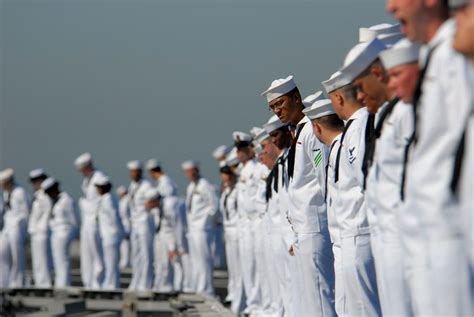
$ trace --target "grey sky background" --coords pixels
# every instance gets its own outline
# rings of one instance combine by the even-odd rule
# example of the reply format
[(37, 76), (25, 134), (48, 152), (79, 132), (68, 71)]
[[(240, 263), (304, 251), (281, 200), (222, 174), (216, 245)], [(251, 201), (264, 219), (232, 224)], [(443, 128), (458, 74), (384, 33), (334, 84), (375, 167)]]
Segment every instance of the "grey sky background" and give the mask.
[(87, 150), (92, 153), (98, 166), (110, 175), (115, 185), (129, 183), (125, 163), (132, 159), (144, 160), (155, 157), (161, 160), (164, 168), (180, 185), (180, 194), (184, 194), (186, 182), (180, 168), (181, 161), (191, 158), (201, 161), (203, 174), (218, 183), (217, 166), (210, 153), (220, 144), (231, 144), (231, 133), (236, 130), (248, 131), (251, 127), (262, 125), (271, 115), (260, 93), (267, 88), (273, 79), (293, 74), (304, 96), (321, 89), (320, 83), (339, 67), (345, 54), (357, 41), (359, 27), (393, 21), (384, 11), (385, 1), (330, 0), (296, 1), (157, 1), (130, 0), (126, 1), (98, 0), (0, 0), (0, 168), (14, 167), (20, 183), (27, 185), (27, 172), (41, 166), (63, 183), (63, 188), (75, 196), (79, 195), (80, 178), (73, 166), (74, 157)]

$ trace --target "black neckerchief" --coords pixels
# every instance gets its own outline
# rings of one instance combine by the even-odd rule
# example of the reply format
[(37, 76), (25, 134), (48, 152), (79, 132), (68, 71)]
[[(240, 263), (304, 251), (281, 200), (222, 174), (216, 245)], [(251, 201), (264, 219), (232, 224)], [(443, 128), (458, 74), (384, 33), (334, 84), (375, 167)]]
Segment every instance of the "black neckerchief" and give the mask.
[(294, 139), (289, 150), (288, 159), (288, 179), (292, 179), (293, 178), (295, 159), (296, 147), (299, 136), (306, 122), (303, 123), (297, 126), (296, 130), (296, 134)]
[(340, 141), (340, 146), (337, 153), (336, 160), (335, 171), (335, 175), (334, 179), (335, 183), (337, 183), (339, 179), (339, 171), (340, 159), (341, 151), (343, 146), (343, 142), (346, 134), (349, 128), (354, 121), (354, 119), (349, 119), (351, 120), (348, 120), (344, 128)]
[(332, 142), (331, 146), (330, 147), (328, 158), (328, 161), (325, 168), (326, 175), (325, 180), (325, 201), (327, 200), (328, 184), (328, 175), (330, 159), (332, 151), (337, 142), (337, 136)]
[(426, 73), (430, 63), (432, 55), (438, 46), (436, 45), (429, 51), (426, 60), (426, 62), (423, 68), (420, 72), (415, 91), (413, 97), (413, 103), (412, 107), (413, 111), (413, 132), (408, 141), (405, 148), (403, 165), (402, 172), (400, 192), (401, 200), (403, 201), (405, 197), (406, 170), (407, 168), (409, 152), (412, 144), (416, 144), (417, 139), (418, 135), (417, 136), (418, 131), (417, 131), (419, 104), (422, 94), (422, 88)]
[(364, 180), (363, 189), (366, 190), (366, 182), (369, 170), (372, 165), (376, 146), (377, 139), (381, 136), (381, 132), (385, 121), (392, 112), (396, 104), (397, 104), (399, 100), (398, 96), (390, 101), (383, 111), (380, 113), (380, 117), (375, 128), (370, 136), (367, 140), (366, 138), (366, 144), (362, 169), (364, 176)]

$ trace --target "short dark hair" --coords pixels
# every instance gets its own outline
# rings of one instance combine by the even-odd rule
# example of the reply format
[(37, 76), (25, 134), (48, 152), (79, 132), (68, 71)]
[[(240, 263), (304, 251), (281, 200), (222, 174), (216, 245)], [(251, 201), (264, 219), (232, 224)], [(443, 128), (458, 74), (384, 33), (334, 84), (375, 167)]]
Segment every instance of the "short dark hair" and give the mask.
[(220, 168), (220, 173), (230, 175), (232, 176), (236, 174), (233, 171), (229, 166), (226, 165)]
[(161, 167), (159, 166), (156, 167), (149, 170), (153, 172), (157, 172), (161, 173), (162, 171)]
[(327, 116), (325, 116), (314, 120), (316, 121), (316, 122), (329, 129), (333, 130), (342, 131), (344, 128), (344, 123), (336, 114), (332, 114)]

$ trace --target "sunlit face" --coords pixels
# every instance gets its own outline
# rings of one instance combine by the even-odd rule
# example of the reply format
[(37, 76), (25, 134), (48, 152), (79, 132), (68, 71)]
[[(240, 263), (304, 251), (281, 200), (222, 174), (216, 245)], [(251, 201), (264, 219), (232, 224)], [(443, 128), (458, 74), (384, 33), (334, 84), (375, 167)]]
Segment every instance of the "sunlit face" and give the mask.
[(292, 96), (288, 95), (283, 95), (273, 100), (269, 103), (269, 107), (272, 112), (279, 118), (281, 122), (286, 123), (284, 124), (291, 122), (292, 118), (294, 117), (296, 112), (297, 112), (296, 99), (293, 94)]
[(402, 32), (412, 41), (416, 41), (425, 43), (427, 41), (425, 31), (426, 21), (427, 23), (426, 7), (423, 0), (387, 0), (386, 10), (392, 14), (400, 23)]
[(456, 50), (465, 55), (469, 58), (474, 62), (474, 1), (471, 1), (469, 5), (460, 9), (456, 11), (456, 16), (457, 28), (454, 39), (454, 43), (453, 45)]
[(244, 163), (248, 161), (252, 158), (252, 151), (250, 148), (250, 146), (245, 146), (247, 147), (237, 148), (236, 154), (240, 162)]
[(376, 77), (372, 73), (368, 72), (367, 73), (354, 80), (353, 85), (356, 90), (357, 94), (357, 100), (365, 106), (366, 106), (370, 113), (376, 113), (378, 109), (384, 102), (384, 87)]
[(412, 103), (414, 93), (416, 88), (419, 72), (419, 66), (415, 63), (407, 64), (394, 67), (388, 70), (389, 80), (389, 88), (393, 90), (396, 96), (398, 96), (403, 102), (408, 103)]

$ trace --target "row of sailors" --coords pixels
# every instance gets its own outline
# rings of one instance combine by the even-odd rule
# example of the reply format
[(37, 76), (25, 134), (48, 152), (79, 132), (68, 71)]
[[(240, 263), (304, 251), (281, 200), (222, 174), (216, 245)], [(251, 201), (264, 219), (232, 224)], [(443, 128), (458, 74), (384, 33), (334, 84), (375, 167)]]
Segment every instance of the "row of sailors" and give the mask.
[[(49, 176), (41, 169), (32, 170), (28, 176), (35, 191), (31, 204), (25, 189), (15, 181), (14, 172), (11, 168), (0, 172), (0, 184), (3, 190), (0, 233), (0, 287), (23, 287), (25, 278), (25, 254), (24, 250), (26, 231), (30, 235), (34, 286), (42, 288), (52, 287), (53, 276), (50, 272), (54, 271), (54, 287), (60, 288), (70, 286), (70, 245), (73, 239), (80, 237), (80, 267), (83, 286), (89, 289), (115, 289), (119, 287), (119, 273), (121, 268), (132, 266), (132, 279), (128, 288), (134, 290), (155, 290), (160, 292), (183, 291), (197, 291), (213, 297), (212, 275), (203, 280), (201, 271), (212, 270), (215, 249), (211, 248), (218, 207), (215, 189), (210, 183), (201, 178), (196, 168), (189, 175), (190, 179), (199, 178), (199, 186), (193, 190), (194, 198), (189, 198), (187, 209), (185, 200), (177, 196), (177, 186), (161, 169), (160, 163), (154, 159), (148, 161), (146, 167), (151, 178), (157, 181), (156, 187), (142, 176), (143, 165), (138, 161), (132, 161), (127, 164), (131, 183), (128, 189), (122, 186), (117, 189), (117, 196), (111, 192), (112, 186), (110, 179), (102, 172), (96, 169), (89, 153), (84, 153), (76, 159), (75, 165), (84, 177), (82, 186), (83, 196), (78, 200), (80, 215), (76, 214), (77, 209), (71, 196), (61, 190), (59, 182)], [(208, 254), (203, 255), (203, 250), (197, 242), (203, 238), (208, 247)], [(201, 236), (200, 232), (210, 233)], [(206, 259), (205, 263), (197, 259)]]
[(402, 24), (401, 28), (407, 39), (400, 32), (400, 25), (382, 24), (360, 29), (360, 42), (349, 51), (340, 69), (322, 84), (329, 98), (319, 92), (302, 99), (293, 76), (275, 80), (263, 94), (275, 115), (262, 127), (252, 129), (251, 133), (234, 132), (235, 147), (223, 159), (221, 174), (224, 189), (221, 199), (224, 220), (231, 306), (235, 313), (270, 316), (472, 316), (474, 304), (473, 221), (472, 172), (474, 93), (474, 1), (449, 0), (450, 7), (456, 10), (457, 26), (450, 17), (446, 1), (434, 1), (429, 5), (416, 1), (390, 0), (387, 7)]

